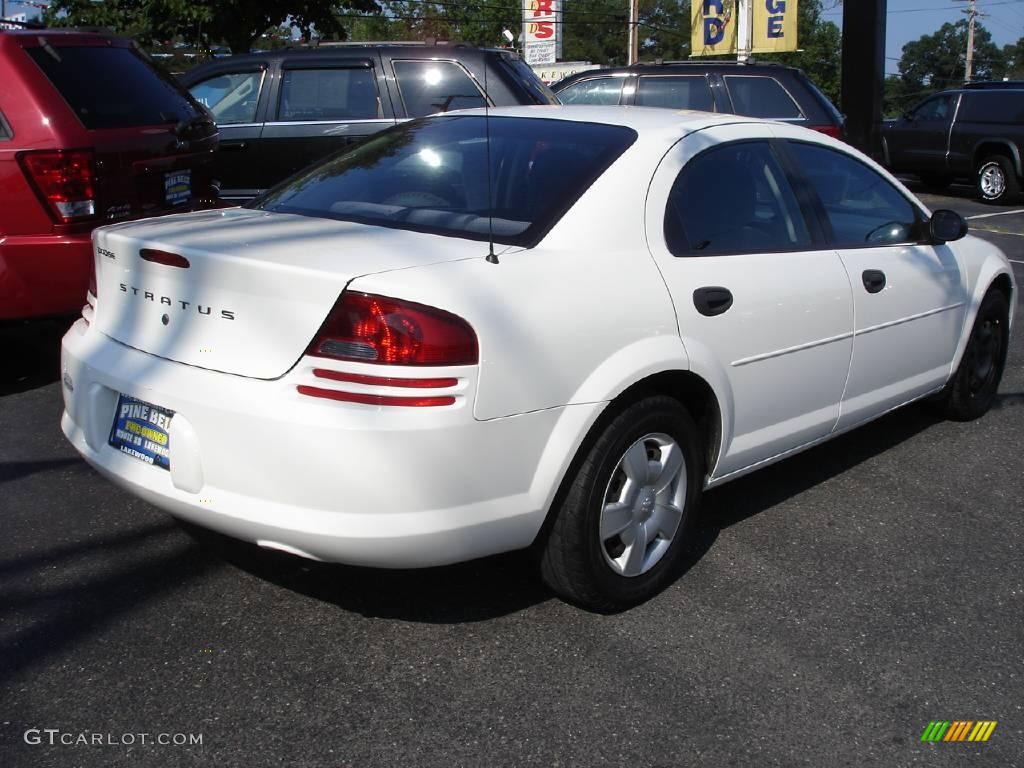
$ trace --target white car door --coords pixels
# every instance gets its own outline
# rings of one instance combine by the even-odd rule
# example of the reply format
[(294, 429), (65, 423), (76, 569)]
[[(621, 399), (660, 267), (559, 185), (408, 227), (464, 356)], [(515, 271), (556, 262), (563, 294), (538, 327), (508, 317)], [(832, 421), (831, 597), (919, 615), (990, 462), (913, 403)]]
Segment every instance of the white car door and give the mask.
[(665, 156), (654, 177), (647, 201), (646, 226), (649, 245), (673, 298), (681, 336), (693, 371), (705, 377), (718, 390), (723, 416), (723, 445), (712, 481), (829, 435), (835, 425), (852, 353), (853, 309), (850, 283), (837, 252), (826, 246), (818, 220), (795, 193), (763, 125), (733, 124), (700, 131), (684, 138)]
[(880, 172), (846, 151), (791, 139), (786, 142), (797, 169), (804, 174), (820, 199), (825, 227), (847, 270), (853, 290), (856, 319), (853, 360), (837, 429), (850, 427), (942, 386), (949, 376), (966, 309), (966, 286), (961, 267), (952, 249), (945, 245), (933, 246), (925, 243), (926, 214)]

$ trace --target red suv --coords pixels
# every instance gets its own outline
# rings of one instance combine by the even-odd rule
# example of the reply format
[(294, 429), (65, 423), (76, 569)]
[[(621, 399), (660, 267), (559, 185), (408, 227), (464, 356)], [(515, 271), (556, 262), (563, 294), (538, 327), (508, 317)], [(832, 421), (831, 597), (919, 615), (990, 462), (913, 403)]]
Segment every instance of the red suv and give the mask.
[(72, 313), (83, 305), (90, 278), (92, 229), (101, 224), (211, 205), (211, 167), (218, 140), (217, 128), (203, 108), (175, 82), (155, 69), (131, 41), (91, 32), (72, 30), (0, 31), (0, 320)]

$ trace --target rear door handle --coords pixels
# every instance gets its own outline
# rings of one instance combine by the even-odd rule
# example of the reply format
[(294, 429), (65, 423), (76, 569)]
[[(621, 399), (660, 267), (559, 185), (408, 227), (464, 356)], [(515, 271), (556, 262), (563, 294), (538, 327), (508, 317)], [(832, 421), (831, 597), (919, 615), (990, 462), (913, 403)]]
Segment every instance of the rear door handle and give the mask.
[(886, 278), (885, 273), (879, 270), (869, 269), (862, 272), (862, 281), (865, 288), (868, 292), (873, 294), (882, 291), (886, 284)]
[(722, 314), (728, 310), (733, 304), (733, 295), (727, 288), (716, 286), (697, 288), (693, 293), (694, 305), (699, 313), (706, 316), (714, 316)]
[(248, 146), (248, 142), (243, 140), (229, 140), (219, 142), (219, 148), (223, 151), (244, 151)]

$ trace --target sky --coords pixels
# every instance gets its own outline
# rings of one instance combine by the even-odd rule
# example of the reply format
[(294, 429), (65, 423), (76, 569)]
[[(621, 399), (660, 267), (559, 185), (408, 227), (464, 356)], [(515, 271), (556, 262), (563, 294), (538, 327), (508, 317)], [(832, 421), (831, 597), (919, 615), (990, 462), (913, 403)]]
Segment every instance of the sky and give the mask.
[[(886, 42), (886, 73), (898, 73), (898, 64), (903, 45), (924, 35), (931, 34), (947, 22), (953, 22), (966, 17), (962, 12), (968, 3), (949, 0), (888, 0), (887, 8), (888, 12)], [(978, 11), (989, 15), (981, 19), (981, 23), (992, 35), (993, 42), (999, 46), (1014, 43), (1024, 35), (1024, 0), (977, 0)], [(842, 26), (842, 7), (838, 6), (834, 10), (825, 10), (825, 18)], [(822, 0), (826, 9), (833, 5), (836, 0)]]

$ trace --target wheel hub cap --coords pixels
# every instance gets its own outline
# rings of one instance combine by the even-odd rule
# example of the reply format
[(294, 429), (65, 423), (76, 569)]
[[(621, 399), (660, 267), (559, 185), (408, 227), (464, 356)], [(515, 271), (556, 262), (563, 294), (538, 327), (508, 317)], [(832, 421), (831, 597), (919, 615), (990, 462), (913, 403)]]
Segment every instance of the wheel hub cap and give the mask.
[(600, 543), (605, 563), (618, 575), (633, 577), (646, 573), (660, 561), (669, 548), (682, 520), (687, 491), (687, 469), (682, 450), (677, 442), (667, 434), (651, 433), (634, 442), (623, 455), (613, 471), (606, 490), (600, 520)]
[(993, 165), (987, 167), (982, 171), (981, 178), (981, 184), (982, 190), (987, 197), (997, 197), (1002, 194), (1005, 188), (1005, 179), (1002, 170), (999, 166)]

